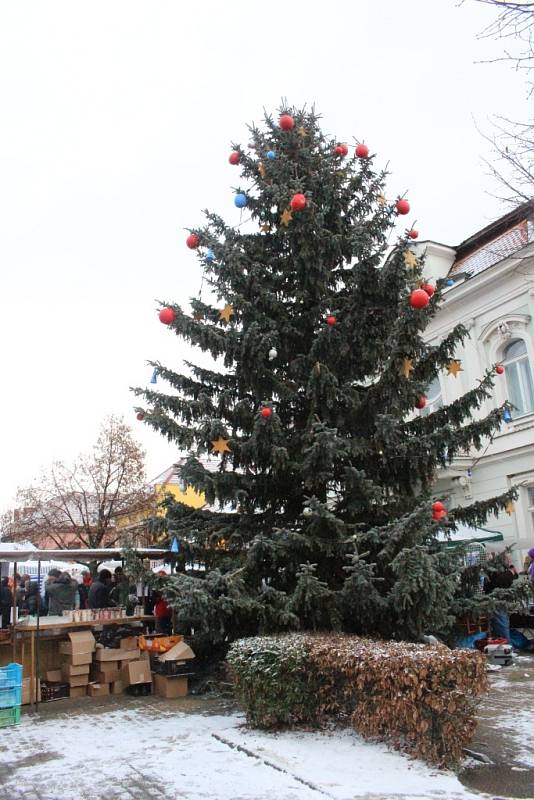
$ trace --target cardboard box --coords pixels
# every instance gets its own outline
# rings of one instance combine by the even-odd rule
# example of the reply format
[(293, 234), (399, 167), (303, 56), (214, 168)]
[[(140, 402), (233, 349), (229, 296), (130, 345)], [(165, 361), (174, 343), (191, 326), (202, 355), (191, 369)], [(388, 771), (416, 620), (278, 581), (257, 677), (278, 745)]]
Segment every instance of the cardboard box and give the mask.
[(120, 661), (135, 660), (139, 659), (140, 653), (139, 649), (132, 650), (128, 650), (117, 648), (98, 648), (95, 653), (95, 660), (99, 662), (102, 661)]
[(89, 675), (88, 674), (84, 675), (78, 675), (70, 676), (63, 680), (68, 683), (70, 687), (77, 687), (86, 686), (89, 682)]
[(183, 661), (193, 659), (196, 657), (192, 650), (185, 642), (181, 641), (165, 653), (159, 656), (159, 661)]
[(120, 644), (120, 649), (125, 650), (137, 650), (138, 646), (138, 641), (137, 636), (129, 636), (121, 639)]
[(155, 674), (155, 693), (160, 696), (168, 698), (172, 698), (185, 697), (188, 693), (188, 678), (185, 676), (180, 676), (172, 677)]
[[(24, 678), (22, 682), (22, 698), (21, 705), (29, 705), (32, 701), (30, 690), (32, 679), (39, 692), (39, 701), (40, 699), (40, 681), (35, 682), (35, 678)], [(34, 692), (33, 701), (37, 699)]]
[(82, 697), (87, 696), (87, 688), (84, 684), (84, 686), (78, 686), (74, 687), (71, 685), (69, 695), (71, 697)]
[[(117, 668), (112, 670), (102, 671), (96, 670), (93, 674), (93, 681), (100, 683), (112, 683), (121, 679), (121, 670)], [(116, 662), (111, 662), (115, 666)]]
[(110, 693), (110, 685), (107, 683), (90, 683), (87, 687), (87, 695), (94, 697), (109, 695)]
[(115, 680), (117, 681), (113, 681), (110, 685), (110, 688), (111, 694), (121, 694), (124, 690), (125, 686), (122, 680)]
[(63, 663), (66, 665), (73, 666), (90, 665), (93, 660), (93, 653), (91, 652), (89, 653), (76, 653), (70, 654), (68, 658), (65, 659)]
[(134, 684), (151, 683), (152, 681), (152, 676), (149, 663), (145, 660), (139, 660), (135, 661), (131, 661), (124, 665), (121, 671), (121, 679), (126, 687)]
[(68, 661), (64, 661), (62, 665), (62, 674), (63, 678), (67, 678), (72, 676), (81, 675), (88, 675), (90, 668), (90, 663), (85, 663), (78, 665), (73, 665)]
[[(96, 662), (96, 660), (93, 664), (93, 672), (101, 672), (107, 674), (112, 674), (120, 670), (120, 662), (116, 661), (102, 661)], [(108, 680), (104, 682), (111, 682)]]
[(62, 669), (54, 669), (46, 671), (46, 680), (50, 682), (62, 682)]
[(60, 642), (59, 649), (60, 653), (64, 654), (73, 655), (82, 653), (87, 654), (91, 654), (95, 651), (96, 642), (93, 634), (89, 631), (83, 631), (81, 632), (76, 632), (68, 633), (69, 641), (65, 642)]

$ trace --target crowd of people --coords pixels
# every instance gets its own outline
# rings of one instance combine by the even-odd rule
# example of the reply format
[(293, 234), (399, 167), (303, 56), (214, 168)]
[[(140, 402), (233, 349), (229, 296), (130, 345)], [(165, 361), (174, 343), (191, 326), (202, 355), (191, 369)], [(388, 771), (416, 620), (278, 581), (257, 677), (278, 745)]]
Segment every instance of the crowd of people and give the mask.
[[(126, 608), (126, 614), (131, 614), (138, 601), (136, 587), (125, 574), (123, 568), (119, 566), (115, 569), (113, 575), (109, 569), (101, 569), (94, 579), (88, 570), (83, 571), (79, 582), (67, 572), (54, 568), (50, 570), (44, 584), (44, 596), (40, 597), (38, 583), (28, 575), (15, 575), (15, 600), (19, 615), (35, 615), (38, 609), (41, 616), (61, 616), (63, 612), (78, 609), (95, 609), (115, 607)], [(147, 613), (153, 613), (156, 618), (156, 627), (160, 632), (171, 633), (171, 611), (160, 593), (155, 592), (150, 595)], [(6, 629), (10, 623), (14, 597), (9, 584), (9, 580), (6, 576), (1, 582), (0, 591), (0, 605), (1, 627)]]

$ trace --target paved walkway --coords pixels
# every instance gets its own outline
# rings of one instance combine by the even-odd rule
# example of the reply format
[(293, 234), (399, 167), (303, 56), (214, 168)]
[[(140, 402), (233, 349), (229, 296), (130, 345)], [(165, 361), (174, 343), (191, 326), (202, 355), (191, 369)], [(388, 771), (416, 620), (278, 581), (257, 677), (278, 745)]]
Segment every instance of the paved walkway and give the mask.
[(491, 691), (479, 708), (479, 722), (472, 749), (486, 755), (493, 762), (488, 765), (477, 765), (467, 770), (460, 776), (463, 783), (473, 789), (506, 798), (534, 798), (534, 654), (517, 656), (513, 667), (503, 668), (491, 676)]

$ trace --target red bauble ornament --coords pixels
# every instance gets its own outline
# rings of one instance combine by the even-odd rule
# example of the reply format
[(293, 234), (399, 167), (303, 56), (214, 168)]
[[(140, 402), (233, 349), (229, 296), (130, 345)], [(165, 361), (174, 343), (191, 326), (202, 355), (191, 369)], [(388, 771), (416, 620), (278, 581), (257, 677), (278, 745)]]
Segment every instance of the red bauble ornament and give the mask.
[(498, 375), (502, 375), (505, 371), (505, 370), (504, 366), (500, 365), (497, 365), (495, 369), (495, 371)]
[(339, 143), (335, 148), (334, 150), (335, 154), (339, 156), (344, 157), (348, 154), (348, 146), (344, 143)]
[(427, 398), (424, 396), (420, 396), (417, 400), (415, 404), (415, 407), (420, 410), (421, 410), (426, 407), (427, 402)]
[(426, 283), (421, 286), (421, 289), (431, 298), (435, 291), (435, 287), (430, 284)]
[(169, 307), (165, 307), (160, 310), (159, 314), (159, 318), (162, 323), (168, 325), (172, 323), (176, 319), (176, 315), (175, 310)]
[(235, 165), (239, 164), (240, 158), (240, 153), (237, 151), (232, 151), (230, 155), (228, 160), (231, 165)]
[(412, 239), (417, 239), (419, 235), (419, 233), (417, 230), (413, 229), (412, 229), (408, 231), (408, 237)]
[(272, 414), (272, 409), (269, 407), (264, 407), (261, 409), (261, 413), (262, 417), (267, 418), (269, 418)]
[(192, 233), (187, 237), (186, 242), (187, 247), (191, 249), (195, 249), (199, 246), (200, 240), (199, 236), (194, 233)]
[(396, 203), (396, 209), (399, 215), (404, 215), (408, 214), (410, 210), (410, 206), (409, 202), (405, 199), (399, 199)]
[(435, 513), (442, 511), (446, 511), (445, 505), (440, 501), (435, 501), (432, 505), (432, 511)]
[(296, 193), (292, 198), (290, 202), (291, 209), (294, 211), (302, 211), (306, 206), (306, 199), (305, 195), (301, 193)]
[(429, 295), (422, 289), (417, 289), (411, 292), (409, 300), (410, 304), (413, 308), (421, 310), (427, 307), (430, 301)]
[(358, 158), (367, 158), (369, 154), (369, 149), (366, 144), (361, 143), (356, 146), (355, 153)]
[(144, 415), (142, 412), (138, 412), (136, 416), (137, 420), (139, 421), (143, 421), (144, 419)]
[(283, 114), (279, 119), (279, 127), (283, 130), (288, 131), (294, 128), (295, 124), (294, 118), (288, 114)]
[(337, 318), (333, 315), (329, 315), (328, 317), (327, 315), (326, 321), (327, 325), (331, 326), (331, 327), (336, 325), (337, 321)]
[(446, 510), (439, 510), (441, 511), (434, 512), (432, 516), (434, 521), (439, 521), (447, 516), (447, 514)]

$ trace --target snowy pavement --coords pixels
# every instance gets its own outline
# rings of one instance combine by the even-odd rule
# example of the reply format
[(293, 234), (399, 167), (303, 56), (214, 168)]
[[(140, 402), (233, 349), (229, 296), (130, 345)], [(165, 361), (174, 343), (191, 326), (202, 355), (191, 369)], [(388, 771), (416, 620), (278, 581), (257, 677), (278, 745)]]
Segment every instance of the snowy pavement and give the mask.
[(520, 798), (534, 798), (534, 653), (515, 656), (513, 667), (503, 668), (490, 676), (490, 692), (484, 698), (478, 710), (478, 725), (472, 745), (473, 749), (488, 756), (492, 763), (488, 765), (473, 765), (461, 775), (463, 782), (473, 790), (484, 791), (497, 796)]
[(354, 732), (292, 732), (273, 734), (248, 731), (241, 715), (201, 698), (170, 700), (124, 696), (63, 702), (44, 706), (39, 719), (25, 713), (20, 726), (0, 730), (0, 800), (102, 800), (167, 800), (208, 798), (215, 800), (348, 800), (355, 798), (430, 800), (471, 800), (482, 797), (465, 789), (453, 773), (439, 771), (387, 749), (384, 745), (363, 742)]

